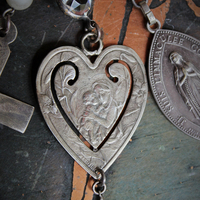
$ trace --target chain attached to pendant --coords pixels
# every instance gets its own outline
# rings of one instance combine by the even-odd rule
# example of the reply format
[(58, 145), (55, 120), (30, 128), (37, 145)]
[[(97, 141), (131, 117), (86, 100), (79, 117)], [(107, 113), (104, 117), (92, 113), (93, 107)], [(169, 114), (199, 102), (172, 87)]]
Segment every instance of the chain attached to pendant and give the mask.
[(94, 194), (98, 195), (100, 198), (100, 200), (104, 200), (103, 199), (102, 195), (105, 193), (106, 189), (106, 185), (105, 182), (106, 184), (106, 179), (105, 174), (103, 170), (99, 168), (96, 169), (96, 173), (99, 177), (99, 179), (97, 179), (93, 185), (93, 190)]
[[(91, 20), (88, 17), (87, 20), (87, 24), (85, 28), (85, 31), (89, 32), (87, 33), (83, 36), (81, 43), (81, 46), (83, 51), (86, 56), (91, 56), (98, 55), (102, 52), (103, 48), (103, 43), (101, 37), (102, 39), (102, 32), (98, 25), (95, 21)], [(98, 49), (91, 51), (87, 50), (85, 46), (85, 42), (86, 38), (92, 45), (96, 45), (94, 44), (99, 43)]]
[[(154, 33), (155, 33), (155, 31), (161, 28), (161, 25), (159, 20), (155, 18), (154, 14), (152, 12), (147, 4), (148, 2), (148, 0), (144, 0), (140, 2), (139, 1), (139, 5), (134, 1), (136, 0), (132, 0), (132, 2), (136, 8), (140, 8), (143, 14), (147, 20), (147, 28), (149, 32)], [(156, 25), (156, 28), (151, 28), (152, 25)]]
[(90, 43), (91, 42), (92, 43), (96, 43), (100, 40), (102, 39), (103, 35), (102, 31), (98, 25), (93, 19), (92, 21), (89, 17), (85, 20), (87, 20), (86, 23), (85, 31), (87, 32), (91, 31), (89, 32), (94, 32), (95, 36), (95, 38), (91, 39)]

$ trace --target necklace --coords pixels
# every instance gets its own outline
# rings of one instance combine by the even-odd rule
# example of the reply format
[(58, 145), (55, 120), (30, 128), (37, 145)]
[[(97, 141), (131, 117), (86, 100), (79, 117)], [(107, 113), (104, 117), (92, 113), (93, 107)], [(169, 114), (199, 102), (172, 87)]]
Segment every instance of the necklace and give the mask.
[[(133, 0), (132, 1), (136, 7), (141, 9), (147, 21), (147, 29), (154, 35), (149, 56), (149, 80), (154, 97), (161, 110), (164, 114), (175, 126), (188, 135), (196, 139), (200, 139), (200, 89), (200, 70), (199, 66), (200, 56), (200, 49), (199, 51), (200, 42), (196, 39), (180, 32), (162, 29), (159, 21), (154, 16), (147, 4), (149, 1), (142, 1), (138, 4)], [(156, 28), (152, 28), (152, 25), (156, 25)]]
[[(69, 46), (60, 47), (50, 52), (43, 61), (38, 71), (36, 82), (38, 101), (45, 120), (53, 134), (64, 148), (96, 181), (93, 186), (93, 192), (101, 198), (106, 189), (105, 180), (105, 172), (112, 164), (126, 146), (137, 127), (142, 116), (145, 107), (147, 96), (147, 85), (145, 72), (143, 64), (138, 55), (131, 48), (120, 45), (116, 45), (110, 46), (103, 50), (102, 36), (102, 32), (97, 23), (90, 19), (88, 16), (91, 9), (91, 1), (87, 1), (83, 4), (78, 3), (78, 1), (58, 1), (61, 8), (65, 13), (75, 18), (84, 20), (86, 25), (86, 33), (83, 37), (81, 43), (82, 50)], [(85, 47), (90, 45), (95, 46), (92, 50)], [(95, 56), (95, 61), (91, 62)], [(96, 44), (99, 47), (95, 48)]]

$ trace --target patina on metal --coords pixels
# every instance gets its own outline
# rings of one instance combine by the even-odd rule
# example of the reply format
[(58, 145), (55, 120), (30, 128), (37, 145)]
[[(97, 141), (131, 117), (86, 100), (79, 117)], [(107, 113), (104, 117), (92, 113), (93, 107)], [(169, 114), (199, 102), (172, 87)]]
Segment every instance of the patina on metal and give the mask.
[(151, 87), (155, 98), (160, 108), (167, 118), (177, 127), (185, 133), (190, 136), (196, 139), (200, 139), (200, 69), (199, 65), (200, 59), (200, 49), (199, 51), (200, 42), (194, 38), (182, 33), (177, 32), (168, 30), (158, 30), (155, 34), (151, 48), (149, 60), (149, 72)]
[[(0, 32), (3, 31), (2, 34), (6, 34), (4, 36), (0, 37), (0, 56), (1, 54), (0, 59), (0, 77), (2, 73), (5, 66), (10, 55), (10, 50), (8, 45), (13, 42), (14, 42), (15, 38), (16, 40), (17, 34), (17, 29), (15, 25), (13, 24), (15, 23), (9, 22), (10, 23), (10, 27), (8, 32), (4, 30), (5, 29), (0, 30)], [(0, 18), (1, 23), (2, 25), (2, 21), (5, 21), (1, 19), (3, 18)]]
[[(64, 148), (93, 178), (97, 179), (93, 187), (94, 193), (103, 199), (102, 195), (106, 189), (105, 181), (99, 178), (99, 173), (103, 176), (106, 171), (116, 159), (125, 147), (134, 133), (142, 117), (146, 103), (147, 97), (147, 83), (144, 65), (138, 55), (131, 48), (120, 45), (114, 45), (109, 47), (102, 51), (103, 47), (103, 43), (101, 39), (101, 31), (94, 21), (88, 19), (87, 33), (83, 36), (81, 44), (82, 48), (81, 50), (77, 48), (69, 46), (60, 47), (50, 52), (42, 62), (38, 71), (36, 82), (37, 94), (40, 107), (45, 120), (53, 134)], [(90, 44), (99, 43), (98, 49), (93, 50), (88, 50), (85, 46), (86, 39)], [(98, 56), (93, 63), (90, 59), (93, 56)]]
[[(0, 124), (7, 126), (13, 129), (22, 133), (24, 133), (34, 112), (34, 107), (31, 106), (20, 101), (0, 93)], [(13, 15), (14, 11), (12, 8), (6, 10), (3, 14), (2, 18), (0, 18), (0, 36), (1, 34), (0, 41), (0, 77), (4, 69), (10, 54), (10, 50), (8, 44), (12, 43), (16, 38), (17, 36), (17, 29), (13, 22), (12, 23), (9, 17)]]
[[(137, 127), (141, 118), (146, 104), (147, 94), (147, 85), (144, 67), (142, 62), (136, 53), (131, 49), (127, 47), (118, 45), (114, 45), (107, 48), (99, 55), (94, 63), (91, 63), (84, 53), (77, 48), (67, 46), (58, 48), (49, 53), (42, 63), (39, 69), (36, 82), (38, 99), (42, 113), (51, 131), (62, 145), (79, 164), (90, 174), (95, 178), (97, 178), (95, 171), (97, 166), (105, 172), (119, 155), (129, 141)], [(82, 140), (82, 138), (89, 143), (89, 148)], [(52, 93), (55, 88), (56, 95)], [(64, 115), (67, 115), (68, 120), (66, 120)], [(64, 109), (64, 114), (60, 111)], [(117, 60), (119, 62), (112, 62)]]
[[(149, 26), (151, 26), (148, 19), (147, 23), (147, 27), (150, 32), (154, 34), (149, 57), (149, 78), (152, 91), (156, 101), (161, 110), (165, 115), (175, 126), (188, 135), (196, 139), (200, 140), (200, 65), (199, 67), (200, 59), (200, 41), (185, 34), (174, 31), (161, 29), (158, 20), (154, 20), (153, 24), (157, 24), (157, 28), (153, 29)], [(142, 10), (146, 18), (148, 18), (147, 14), (151, 12), (147, 4), (148, 1), (142, 1), (137, 4), (132, 0), (135, 5)]]
[(1, 124), (20, 132), (23, 133), (25, 132), (32, 116), (34, 111), (34, 107), (31, 106), (15, 99), (0, 93), (0, 122)]

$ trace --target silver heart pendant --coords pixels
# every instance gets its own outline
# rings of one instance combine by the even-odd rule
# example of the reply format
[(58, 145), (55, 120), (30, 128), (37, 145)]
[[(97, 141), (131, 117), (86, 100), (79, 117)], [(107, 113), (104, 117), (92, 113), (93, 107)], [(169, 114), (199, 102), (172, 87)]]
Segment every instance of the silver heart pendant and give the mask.
[(98, 57), (93, 64), (82, 51), (74, 47), (61, 47), (56, 49), (49, 53), (42, 63), (39, 69), (36, 82), (37, 88), (37, 93), (40, 107), (47, 124), (54, 135), (67, 152), (94, 178), (98, 178), (95, 171), (98, 167), (105, 172), (120, 154), (134, 133), (141, 119), (146, 104), (147, 96), (147, 83), (144, 66), (138, 55), (130, 48), (124, 46), (117, 45), (106, 48)]
[(200, 69), (199, 65), (200, 61), (200, 42), (196, 39), (185, 34), (174, 31), (161, 29), (156, 31), (154, 37), (151, 47), (149, 59), (149, 72), (151, 87), (155, 98), (160, 108), (165, 115), (175, 126), (188, 135), (196, 139), (200, 140)]

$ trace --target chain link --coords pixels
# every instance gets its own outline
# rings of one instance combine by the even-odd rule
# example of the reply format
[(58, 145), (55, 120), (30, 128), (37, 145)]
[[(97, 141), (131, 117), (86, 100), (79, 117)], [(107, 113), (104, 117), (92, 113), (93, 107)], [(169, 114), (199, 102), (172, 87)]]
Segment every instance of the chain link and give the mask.
[[(149, 32), (154, 33), (155, 33), (155, 31), (161, 28), (161, 25), (159, 20), (155, 18), (154, 14), (152, 12), (147, 4), (148, 2), (148, 0), (143, 0), (139, 2), (139, 6), (135, 1), (136, 0), (132, 0), (133, 3), (135, 7), (140, 8), (143, 14), (147, 20), (147, 28)], [(155, 28), (151, 28), (152, 25), (156, 25), (156, 27)]]
[(4, 36), (9, 32), (11, 23), (11, 19), (10, 19), (13, 15), (15, 11), (13, 8), (8, 8), (10, 9), (5, 10), (2, 15), (2, 26), (0, 30), (0, 36)]
[(97, 167), (96, 172), (97, 176), (99, 176), (99, 180), (98, 178), (95, 183), (94, 182), (92, 189), (93, 187), (93, 190), (94, 194), (98, 195), (100, 198), (100, 200), (103, 200), (103, 198), (102, 194), (104, 194), (106, 190), (106, 183), (105, 185), (106, 181), (105, 174), (102, 169), (98, 168)]
[(93, 20), (92, 20), (89, 18), (84, 18), (87, 20), (86, 23), (85, 31), (88, 32), (88, 31), (96, 33), (94, 34), (96, 35), (94, 40), (91, 40), (91, 43), (97, 43), (100, 39), (101, 41), (102, 36), (102, 32), (100, 28), (97, 23)]
[(87, 50), (85, 46), (85, 40), (88, 39), (90, 41), (92, 41), (91, 37), (92, 38), (96, 37), (96, 35), (94, 33), (90, 32), (86, 34), (85, 35), (82, 39), (81, 44), (81, 46), (83, 51), (86, 56), (91, 56), (98, 55), (102, 52), (103, 48), (103, 44), (102, 40), (99, 40), (99, 46), (97, 50), (91, 51)]

